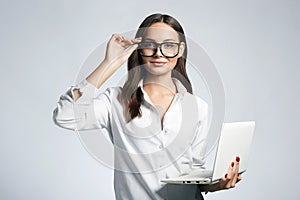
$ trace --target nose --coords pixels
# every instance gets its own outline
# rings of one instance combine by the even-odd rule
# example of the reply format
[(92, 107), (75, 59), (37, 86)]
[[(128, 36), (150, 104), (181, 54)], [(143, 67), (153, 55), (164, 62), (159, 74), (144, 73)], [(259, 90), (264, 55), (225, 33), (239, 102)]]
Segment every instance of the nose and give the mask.
[(161, 46), (157, 46), (155, 55), (153, 56), (158, 57), (164, 57), (162, 53), (161, 52)]

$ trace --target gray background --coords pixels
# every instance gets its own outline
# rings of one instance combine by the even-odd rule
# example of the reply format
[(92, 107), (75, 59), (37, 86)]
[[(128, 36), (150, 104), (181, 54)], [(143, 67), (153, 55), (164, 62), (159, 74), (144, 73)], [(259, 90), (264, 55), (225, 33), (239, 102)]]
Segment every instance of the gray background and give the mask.
[(298, 170), (300, 166), (299, 157), (296, 153), (300, 151), (299, 138), (299, 104), (300, 100), (299, 83), (300, 78), (299, 61), (299, 36), (300, 2), (295, 0), (215, 1), (193, 1), (187, 0), (179, 2), (169, 1), (109, 1), (49, 0), (45, 1), (31, 0), (24, 1), (18, 0), (2, 1), (0, 7), (1, 35), (0, 39), (1, 65), (1, 100), (0, 177), (0, 199), (9, 200), (30, 199), (34, 200), (99, 199), (113, 199), (112, 171), (100, 164), (89, 155), (73, 132), (56, 127), (52, 121), (52, 112), (60, 95), (74, 83), (82, 64), (88, 55), (100, 44), (106, 41), (112, 33), (117, 33), (135, 29), (146, 16), (154, 12), (161, 12), (171, 14), (181, 22), (188, 36), (203, 46), (215, 64), (223, 80), (226, 94), (226, 121), (234, 121), (256, 119), (257, 125), (248, 170), (243, 176), (244, 180), (231, 190), (208, 194), (206, 199), (298, 199), (300, 195), (298, 190), (299, 182)]

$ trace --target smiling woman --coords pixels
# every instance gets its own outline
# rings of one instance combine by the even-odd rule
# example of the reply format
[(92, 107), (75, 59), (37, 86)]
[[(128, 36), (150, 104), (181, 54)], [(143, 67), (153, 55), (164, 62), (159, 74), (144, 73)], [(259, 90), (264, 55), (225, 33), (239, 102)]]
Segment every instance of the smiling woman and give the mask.
[[(127, 38), (119, 34), (113, 34), (108, 43), (104, 60), (100, 64), (89, 76), (77, 85), (70, 88), (60, 99), (53, 113), (54, 122), (61, 127), (73, 130), (83, 130), (100, 129), (108, 133), (115, 148), (114, 155), (115, 159), (114, 184), (116, 199), (202, 199), (201, 191), (213, 191), (227, 189), (234, 186), (241, 178), (238, 174), (239, 160), (234, 161), (230, 164), (227, 172), (219, 182), (206, 188), (201, 188), (194, 185), (169, 185), (159, 181), (172, 176), (178, 176), (198, 168), (203, 168), (205, 163), (206, 141), (208, 130), (208, 104), (199, 97), (193, 94), (192, 86), (186, 72), (187, 45), (183, 29), (177, 20), (169, 15), (159, 14), (154, 14), (147, 17), (140, 26), (134, 39)], [(110, 87), (94, 98), (94, 91), (100, 88), (107, 79), (128, 60), (128, 77), (123, 87)]]
[(146, 72), (144, 72), (144, 89), (147, 93), (154, 104), (159, 109), (161, 121), (165, 113), (169, 107), (175, 95), (176, 91), (176, 87), (173, 82), (171, 74), (177, 63), (178, 57), (181, 57), (184, 51), (184, 43), (179, 41), (180, 39), (177, 33), (173, 28), (166, 24), (162, 22), (158, 22), (151, 25), (147, 30), (143, 40), (142, 41), (139, 46), (139, 51), (143, 59), (142, 65)]

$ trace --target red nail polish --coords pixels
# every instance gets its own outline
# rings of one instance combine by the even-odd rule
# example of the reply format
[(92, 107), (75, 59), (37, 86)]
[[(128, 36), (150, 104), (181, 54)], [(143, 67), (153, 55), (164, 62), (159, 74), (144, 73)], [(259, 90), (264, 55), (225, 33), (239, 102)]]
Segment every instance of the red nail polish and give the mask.
[(236, 158), (237, 163), (238, 162), (240, 161), (240, 157), (238, 155)]
[(225, 175), (225, 178), (229, 177), (228, 176), (227, 172)]
[(234, 167), (234, 162), (232, 162), (231, 165), (231, 167)]

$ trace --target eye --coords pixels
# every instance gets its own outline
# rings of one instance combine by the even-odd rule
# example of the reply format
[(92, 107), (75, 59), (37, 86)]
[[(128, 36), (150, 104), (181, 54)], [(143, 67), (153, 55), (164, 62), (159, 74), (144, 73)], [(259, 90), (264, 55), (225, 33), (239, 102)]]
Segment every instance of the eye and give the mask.
[(177, 46), (177, 44), (176, 43), (166, 42), (168, 43), (164, 43), (164, 48), (173, 48)]
[(152, 42), (144, 42), (146, 43), (142, 43), (141, 46), (143, 48), (154, 48), (157, 46)]

